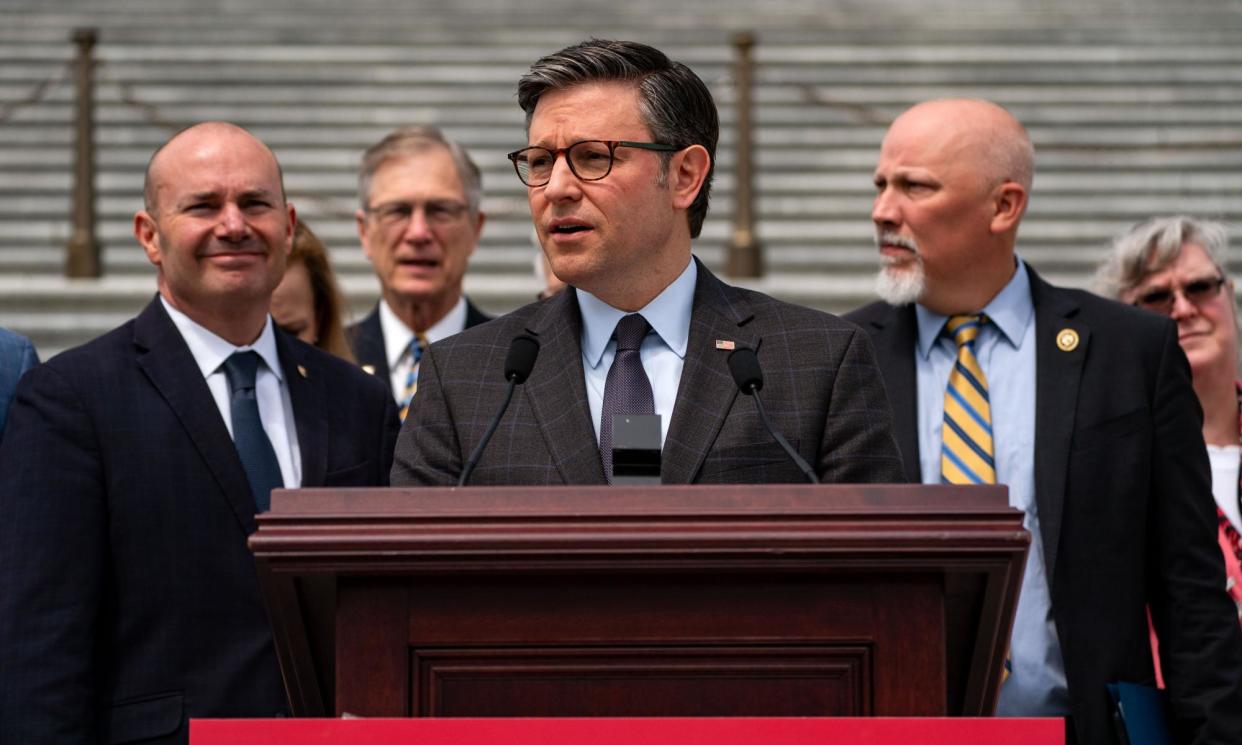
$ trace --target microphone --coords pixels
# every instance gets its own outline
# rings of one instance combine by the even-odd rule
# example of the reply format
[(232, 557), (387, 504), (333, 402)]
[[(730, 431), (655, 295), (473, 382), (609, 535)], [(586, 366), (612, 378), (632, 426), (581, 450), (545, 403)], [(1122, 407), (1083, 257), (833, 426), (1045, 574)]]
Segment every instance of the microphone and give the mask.
[(763, 388), (763, 376), (757, 356), (751, 348), (739, 347), (726, 358), (732, 377), (741, 392), (752, 397), (762, 422), (772, 437), (807, 478), (810, 483), (820, 484), (816, 474), (806, 462), (774, 427), (768, 417), (758, 393)]
[(533, 369), (539, 350), (539, 342), (533, 337), (523, 334), (512, 339), (506, 358), (504, 368), (504, 377), (509, 383), (503, 404), (491, 422), (483, 437), (469, 457), (456, 486), (464, 486), (467, 482), (499, 424), (512, 399), (516, 386), (525, 382)]
[(512, 340), (505, 362), (504, 375), (505, 379), (516, 385), (524, 383), (533, 369), (540, 347), (539, 342), (533, 337), (524, 334), (516, 337)]

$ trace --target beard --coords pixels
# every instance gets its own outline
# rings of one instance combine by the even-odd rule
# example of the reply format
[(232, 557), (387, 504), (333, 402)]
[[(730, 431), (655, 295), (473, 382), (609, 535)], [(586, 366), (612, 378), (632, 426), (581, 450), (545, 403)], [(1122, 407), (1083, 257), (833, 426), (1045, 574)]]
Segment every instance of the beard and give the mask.
[(883, 301), (896, 306), (905, 305), (917, 302), (925, 290), (925, 274), (922, 259), (915, 244), (909, 239), (892, 234), (878, 234), (876, 238), (877, 245), (885, 244), (902, 246), (914, 252), (908, 257), (880, 255), (881, 267), (875, 279), (874, 291)]

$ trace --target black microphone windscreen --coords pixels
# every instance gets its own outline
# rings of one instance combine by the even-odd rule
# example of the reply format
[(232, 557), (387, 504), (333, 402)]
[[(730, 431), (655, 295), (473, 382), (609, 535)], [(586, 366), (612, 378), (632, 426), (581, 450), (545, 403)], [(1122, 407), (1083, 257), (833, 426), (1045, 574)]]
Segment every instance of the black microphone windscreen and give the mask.
[(539, 342), (532, 337), (525, 335), (519, 335), (512, 340), (505, 362), (504, 376), (506, 380), (514, 381), (519, 384), (523, 384), (531, 372), (535, 363), (539, 350)]
[(751, 348), (741, 347), (731, 353), (727, 360), (730, 371), (736, 384), (742, 392), (749, 395), (763, 388), (763, 376), (756, 354)]

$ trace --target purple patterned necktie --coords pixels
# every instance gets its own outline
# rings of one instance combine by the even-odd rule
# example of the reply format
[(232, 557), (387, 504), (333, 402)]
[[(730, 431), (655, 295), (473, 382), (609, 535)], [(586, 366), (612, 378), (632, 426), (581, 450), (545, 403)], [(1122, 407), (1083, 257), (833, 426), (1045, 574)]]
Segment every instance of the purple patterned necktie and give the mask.
[(654, 400), (651, 385), (642, 365), (639, 349), (651, 326), (639, 313), (624, 316), (617, 324), (614, 335), (617, 341), (616, 354), (607, 375), (601, 415), (599, 444), (605, 479), (612, 484), (612, 423), (614, 414), (654, 414)]

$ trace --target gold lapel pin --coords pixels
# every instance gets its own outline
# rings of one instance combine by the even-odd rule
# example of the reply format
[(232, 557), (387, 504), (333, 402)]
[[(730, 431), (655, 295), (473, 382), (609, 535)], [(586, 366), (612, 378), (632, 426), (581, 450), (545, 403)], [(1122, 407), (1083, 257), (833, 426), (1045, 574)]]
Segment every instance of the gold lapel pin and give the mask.
[(297, 369), (301, 377), (305, 379), (308, 375), (306, 368), (301, 365), (297, 365)]
[(364, 372), (370, 375), (375, 375), (375, 365), (365, 364), (360, 367)]
[(714, 341), (716, 350), (735, 350), (736, 346), (735, 342), (731, 340), (722, 340), (718, 339)]
[(1078, 347), (1080, 339), (1078, 334), (1074, 329), (1068, 328), (1064, 328), (1057, 333), (1056, 342), (1059, 349), (1064, 352), (1072, 352)]

